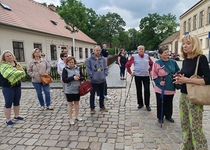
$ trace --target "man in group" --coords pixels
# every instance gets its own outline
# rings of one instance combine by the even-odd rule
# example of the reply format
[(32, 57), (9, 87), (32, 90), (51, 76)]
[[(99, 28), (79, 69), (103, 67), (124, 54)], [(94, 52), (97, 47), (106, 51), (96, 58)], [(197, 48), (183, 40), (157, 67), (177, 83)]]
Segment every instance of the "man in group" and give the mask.
[(95, 113), (95, 92), (98, 90), (100, 97), (99, 99), (100, 111), (107, 112), (107, 110), (104, 105), (104, 90), (106, 79), (107, 74), (108, 76), (108, 69), (107, 64), (105, 58), (101, 56), (101, 47), (98, 45), (97, 44), (94, 48), (94, 50), (90, 57), (87, 60), (86, 67), (86, 71), (88, 76), (90, 80), (91, 86), (92, 84), (93, 89), (90, 93), (90, 103), (91, 113)]
[[(105, 44), (103, 44), (103, 47), (101, 51), (101, 54), (104, 58), (105, 56), (106, 63), (107, 61), (108, 53), (109, 55), (107, 48), (106, 50), (107, 45)], [(105, 80), (105, 84), (104, 87), (105, 85), (104, 90), (104, 97), (108, 100), (112, 98), (107, 94), (107, 83)], [(97, 99), (99, 99), (100, 98), (99, 93), (97, 90)]]
[[(148, 54), (144, 54), (145, 48), (143, 45), (139, 45), (137, 49), (138, 49), (138, 54), (136, 54), (130, 58), (130, 60), (126, 63), (126, 67), (128, 72), (132, 77), (134, 76), (136, 88), (137, 96), (138, 109), (140, 109), (144, 106), (143, 102), (142, 91), (142, 84), (143, 82), (144, 90), (144, 100), (146, 107), (147, 111), (151, 111), (150, 104), (150, 72), (152, 69), (153, 62), (149, 56)], [(134, 69), (132, 73), (130, 68), (132, 64), (134, 64)]]

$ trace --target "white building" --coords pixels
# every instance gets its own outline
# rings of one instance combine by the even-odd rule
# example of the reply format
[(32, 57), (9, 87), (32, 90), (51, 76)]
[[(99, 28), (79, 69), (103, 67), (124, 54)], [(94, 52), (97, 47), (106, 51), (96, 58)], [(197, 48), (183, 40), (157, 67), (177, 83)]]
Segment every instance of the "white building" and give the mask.
[(11, 50), (15, 55), (17, 60), (25, 67), (31, 59), (31, 55), (34, 48), (40, 48), (42, 52), (46, 53), (46, 58), (51, 61), (51, 64), (56, 63), (61, 54), (62, 49), (68, 49), (69, 55), (74, 56), (78, 62), (82, 62), (89, 57), (91, 53), (96, 42), (81, 31), (80, 31), (74, 35), (75, 41), (75, 51), (73, 51), (72, 33), (64, 27), (67, 25), (55, 11), (55, 7), (53, 5), (46, 7), (32, 0), (1, 0), (0, 3), (0, 53), (5, 50)]

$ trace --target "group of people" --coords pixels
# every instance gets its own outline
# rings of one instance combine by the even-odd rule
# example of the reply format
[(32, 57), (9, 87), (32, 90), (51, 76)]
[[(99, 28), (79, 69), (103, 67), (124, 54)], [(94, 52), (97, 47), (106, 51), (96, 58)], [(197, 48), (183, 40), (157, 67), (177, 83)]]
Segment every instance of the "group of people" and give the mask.
[[(163, 123), (164, 122), (163, 118), (173, 123), (174, 119), (172, 118), (173, 112), (173, 99), (175, 92), (176, 94), (175, 84), (181, 85), (181, 94), (179, 103), (182, 132), (181, 150), (193, 149), (206, 150), (208, 149), (207, 140), (204, 134), (202, 123), (203, 117), (203, 106), (190, 103), (187, 96), (187, 91), (186, 84), (191, 83), (201, 85), (210, 84), (210, 70), (206, 56), (202, 54), (202, 49), (198, 37), (194, 35), (185, 35), (181, 40), (182, 43), (181, 50), (182, 57), (184, 58), (181, 70), (175, 61), (169, 58), (169, 50), (167, 46), (160, 47), (158, 51), (161, 58), (153, 62), (149, 55), (144, 53), (145, 49), (143, 45), (138, 46), (138, 54), (134, 55), (127, 61), (124, 55), (124, 49), (121, 49), (118, 56), (118, 61), (120, 69), (120, 79), (124, 81), (125, 75), (125, 69), (134, 78), (136, 87), (138, 109), (141, 109), (145, 104), (147, 111), (151, 111), (150, 102), (150, 84), (151, 76), (154, 83), (154, 89), (156, 97), (158, 123)], [(0, 83), (5, 102), (4, 111), (7, 125), (14, 125), (13, 119), (18, 120), (24, 120), (24, 118), (19, 115), (19, 110), (21, 94), (21, 80), (27, 75), (20, 64), (16, 61), (15, 57), (11, 51), (7, 50), (2, 53), (0, 60)], [(76, 61), (74, 57), (68, 55), (68, 51), (63, 51), (60, 55), (60, 59), (58, 63), (58, 74), (60, 75), (66, 99), (68, 103), (67, 108), (71, 125), (73, 125), (75, 120), (80, 121), (83, 119), (79, 117), (79, 105), (80, 95), (77, 88), (84, 79), (81, 68), (76, 65)], [(105, 47), (101, 50), (100, 45), (96, 45), (91, 56), (87, 59), (86, 66), (86, 71), (93, 89), (90, 93), (90, 113), (95, 113), (95, 94), (97, 91), (99, 98), (99, 103), (100, 111), (104, 112), (108, 111), (104, 104), (104, 99), (107, 95), (106, 91), (107, 89), (106, 77), (108, 74), (108, 69), (106, 57), (108, 56), (108, 52)], [(40, 76), (42, 74), (50, 74), (50, 65), (46, 60), (41, 58), (41, 51), (37, 48), (35, 48), (32, 54), (32, 59), (28, 65), (27, 72), (32, 77), (32, 83), (36, 91), (40, 106), (39, 110), (53, 110), (51, 104), (49, 84), (45, 85), (42, 84)], [(190, 78), (194, 73), (197, 60), (200, 55), (198, 71), (198, 75), (205, 77), (201, 79), (192, 79)], [(74, 120), (72, 109), (74, 103), (75, 110), (75, 118)], [(13, 104), (14, 118), (11, 118), (11, 110)], [(45, 102), (42, 93), (42, 88), (45, 95)], [(131, 70), (132, 63), (134, 66), (133, 72)], [(142, 92), (144, 86), (144, 99)]]

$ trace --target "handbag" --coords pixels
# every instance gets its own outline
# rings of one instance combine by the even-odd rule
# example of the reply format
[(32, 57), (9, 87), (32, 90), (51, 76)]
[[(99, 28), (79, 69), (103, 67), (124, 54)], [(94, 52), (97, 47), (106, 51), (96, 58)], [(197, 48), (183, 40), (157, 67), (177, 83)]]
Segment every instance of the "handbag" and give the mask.
[(43, 85), (46, 85), (52, 82), (53, 80), (50, 75), (46, 74), (42, 75), (40, 75), (41, 80)]
[(90, 82), (88, 81), (84, 81), (80, 84), (79, 88), (79, 92), (80, 96), (84, 96), (85, 95), (91, 91), (92, 91), (93, 88)]
[[(201, 85), (191, 84), (187, 83), (186, 85), (188, 94), (188, 98), (189, 100), (192, 104), (205, 105), (210, 105), (210, 91), (209, 93), (210, 89), (210, 85)], [(196, 68), (194, 73), (195, 74), (190, 77), (191, 78), (203, 78), (197, 75), (198, 67), (200, 56), (199, 56), (197, 60)]]
[(45, 85), (46, 85), (52, 82), (53, 80), (50, 75), (46, 74), (41, 75), (38, 68), (36, 64), (35, 63), (36, 66), (41, 79), (42, 84)]

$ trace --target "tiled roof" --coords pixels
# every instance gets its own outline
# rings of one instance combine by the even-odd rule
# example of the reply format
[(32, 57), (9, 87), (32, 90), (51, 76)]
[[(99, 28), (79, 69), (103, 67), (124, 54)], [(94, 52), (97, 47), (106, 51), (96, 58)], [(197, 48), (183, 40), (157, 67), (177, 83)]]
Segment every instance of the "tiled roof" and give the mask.
[[(32, 0), (1, 0), (0, 2), (4, 4), (5, 4), (11, 8), (11, 11), (6, 9), (4, 9), (0, 4), (0, 24), (3, 24), (16, 27), (32, 30), (60, 36), (64, 37), (71, 38), (72, 36), (69, 30), (65, 29), (66, 24), (65, 23), (57, 13), (53, 11), (39, 3)], [(79, 33), (75, 33), (74, 39), (96, 44), (96, 42), (81, 31), (77, 32)], [(51, 21), (51, 20), (57, 23), (57, 25), (54, 25)]]
[(180, 36), (180, 32), (177, 32), (173, 34), (165, 39), (160, 45), (160, 46), (166, 44), (173, 42), (175, 39), (179, 39)]

